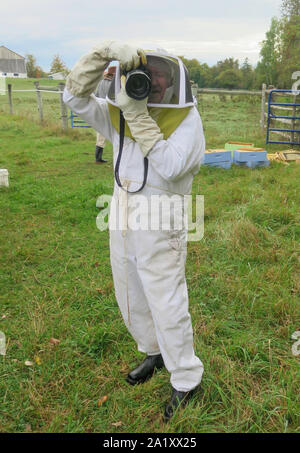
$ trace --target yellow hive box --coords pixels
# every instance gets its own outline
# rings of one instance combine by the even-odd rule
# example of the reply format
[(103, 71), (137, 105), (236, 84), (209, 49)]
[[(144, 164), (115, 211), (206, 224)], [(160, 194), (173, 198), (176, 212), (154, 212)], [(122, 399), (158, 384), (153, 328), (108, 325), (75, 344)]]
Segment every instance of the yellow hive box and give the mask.
[(249, 147), (247, 148), (242, 148), (237, 151), (242, 152), (260, 152), (267, 151), (263, 148), (257, 148), (253, 147)]

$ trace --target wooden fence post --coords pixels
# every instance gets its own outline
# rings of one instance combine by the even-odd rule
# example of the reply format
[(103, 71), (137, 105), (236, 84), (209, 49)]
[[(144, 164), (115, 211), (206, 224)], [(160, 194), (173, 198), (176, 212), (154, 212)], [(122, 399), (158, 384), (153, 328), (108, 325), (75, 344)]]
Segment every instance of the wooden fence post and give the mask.
[(10, 110), (10, 114), (13, 114), (13, 110), (12, 97), (12, 85), (10, 84), (8, 84), (8, 95)]
[(36, 86), (37, 101), (38, 109), (40, 117), (40, 120), (42, 124), (43, 122), (43, 109), (42, 96), (40, 91), (39, 90), (39, 82), (34, 82), (35, 88)]
[[(68, 110), (66, 105), (63, 100), (63, 93), (59, 93), (60, 97), (61, 114), (62, 128), (63, 130), (67, 130), (68, 128)], [(63, 83), (59, 83), (58, 86), (59, 91), (63, 92), (64, 90), (65, 84)]]
[(261, 108), (261, 118), (260, 122), (261, 128), (262, 133), (264, 133), (265, 118), (266, 106), (266, 84), (263, 84), (262, 87), (262, 91)]
[(191, 86), (192, 94), (197, 100), (198, 92), (198, 84), (194, 82)]

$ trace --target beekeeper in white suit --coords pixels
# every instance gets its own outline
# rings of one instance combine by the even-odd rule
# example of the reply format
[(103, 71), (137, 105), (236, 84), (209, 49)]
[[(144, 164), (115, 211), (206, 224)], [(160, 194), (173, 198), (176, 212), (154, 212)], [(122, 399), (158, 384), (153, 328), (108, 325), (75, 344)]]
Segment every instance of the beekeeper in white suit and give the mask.
[[(133, 385), (144, 382), (152, 376), (155, 370), (165, 366), (171, 375), (172, 394), (164, 413), (165, 420), (169, 420), (179, 405), (184, 406), (201, 381), (204, 366), (194, 352), (192, 326), (188, 306), (188, 295), (185, 277), (186, 227), (164, 229), (160, 221), (158, 229), (132, 229), (128, 220), (131, 197), (139, 196), (150, 201), (152, 195), (170, 197), (176, 194), (182, 198), (191, 191), (193, 177), (199, 170), (205, 147), (205, 143), (200, 116), (194, 104), (187, 72), (180, 59), (162, 54), (147, 53), (119, 42), (111, 41), (101, 43), (79, 60), (68, 77), (64, 94), (64, 102), (91, 126), (113, 143), (116, 182), (114, 196), (122, 216), (121, 227), (110, 229), (110, 243), (111, 261), (116, 297), (125, 323), (137, 344), (138, 350), (146, 354), (145, 360), (127, 375), (126, 381)], [(151, 92), (147, 98), (139, 101), (128, 96), (122, 71), (130, 71), (138, 67), (144, 64), (151, 75)], [(92, 94), (102, 76), (103, 72), (112, 60), (118, 60), (119, 64), (107, 99), (98, 99)], [(120, 157), (120, 136), (121, 132), (120, 109), (125, 119), (123, 152)]]

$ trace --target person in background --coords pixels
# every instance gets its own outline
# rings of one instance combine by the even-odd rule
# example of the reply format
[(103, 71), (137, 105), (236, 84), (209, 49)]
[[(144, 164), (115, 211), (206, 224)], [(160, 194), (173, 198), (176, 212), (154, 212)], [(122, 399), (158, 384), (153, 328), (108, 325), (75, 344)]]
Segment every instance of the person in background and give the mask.
[[(105, 99), (109, 89), (111, 82), (116, 70), (116, 66), (110, 66), (104, 73), (103, 79), (100, 82), (95, 92), (96, 97)], [(96, 144), (95, 157), (95, 164), (106, 163), (104, 162), (108, 162), (102, 158), (103, 152), (105, 145), (106, 138), (97, 132)]]

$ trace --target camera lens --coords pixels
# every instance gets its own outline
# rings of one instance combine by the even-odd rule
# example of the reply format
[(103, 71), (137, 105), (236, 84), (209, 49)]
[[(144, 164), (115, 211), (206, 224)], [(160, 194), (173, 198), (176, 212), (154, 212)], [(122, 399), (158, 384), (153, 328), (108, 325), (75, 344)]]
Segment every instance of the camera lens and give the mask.
[(149, 94), (151, 90), (151, 77), (149, 72), (137, 69), (132, 71), (127, 74), (125, 88), (128, 96), (134, 99), (139, 100), (145, 99)]

